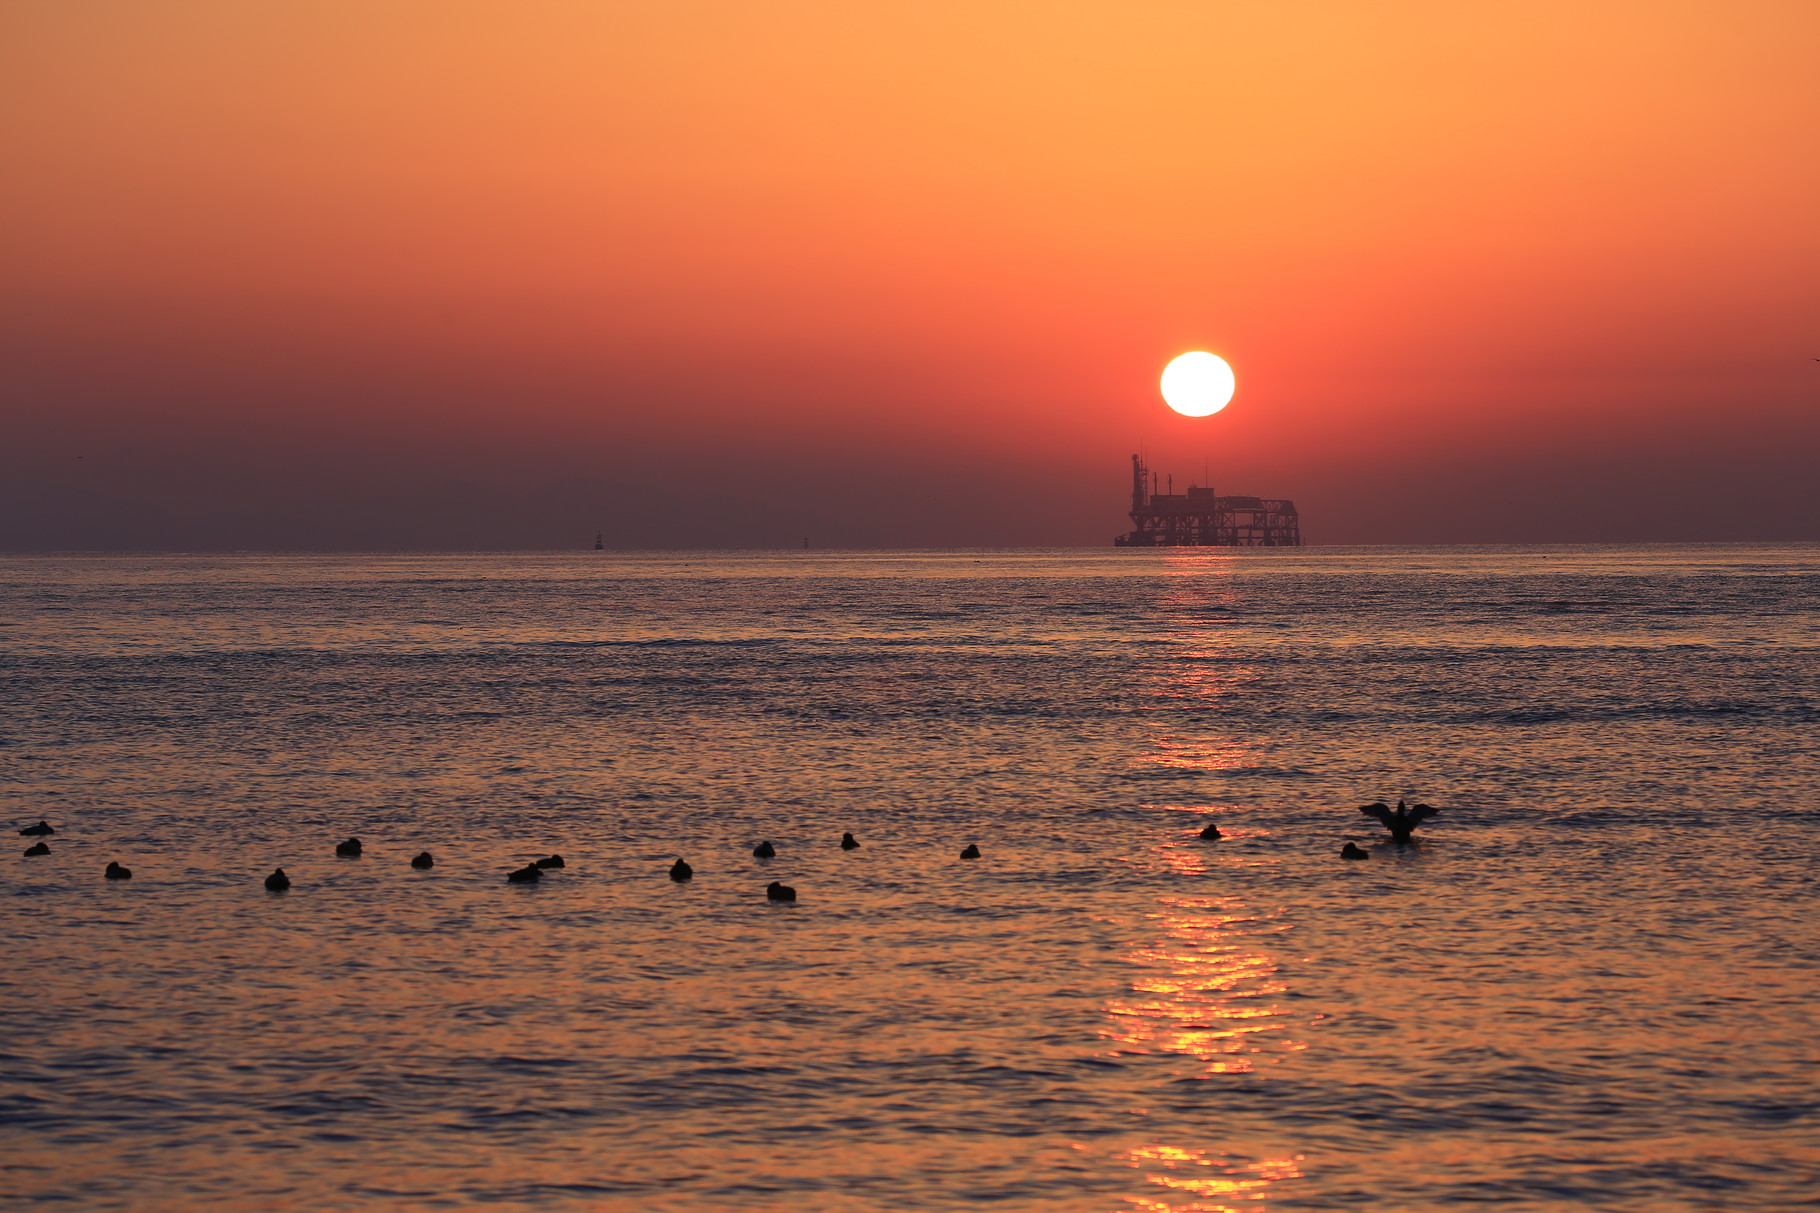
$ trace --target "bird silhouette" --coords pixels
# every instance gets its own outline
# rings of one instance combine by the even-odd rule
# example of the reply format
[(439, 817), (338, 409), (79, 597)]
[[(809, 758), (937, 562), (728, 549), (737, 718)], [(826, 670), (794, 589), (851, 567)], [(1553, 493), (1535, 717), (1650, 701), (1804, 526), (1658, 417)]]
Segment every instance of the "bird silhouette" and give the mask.
[(540, 869), (560, 869), (567, 866), (561, 854), (553, 854), (545, 858), (536, 860), (534, 865)]
[(678, 857), (669, 872), (669, 878), (676, 882), (683, 882), (692, 879), (693, 869), (684, 859)]
[(752, 850), (753, 856), (757, 858), (766, 859), (775, 857), (776, 853), (775, 849), (771, 843), (767, 840), (762, 842)]
[(132, 871), (116, 862), (109, 862), (104, 872), (104, 877), (111, 880), (132, 879)]
[(351, 837), (336, 845), (335, 852), (338, 857), (361, 857), (363, 849), (361, 842), (357, 837)]
[(1352, 860), (1370, 858), (1369, 853), (1348, 840), (1343, 847), (1341, 853), (1342, 858)]
[(981, 850), (974, 844), (970, 844), (960, 852), (961, 859), (976, 859), (981, 857)]
[(840, 845), (843, 850), (848, 850), (857, 849), (860, 845), (851, 833), (844, 833), (842, 837)]
[(283, 868), (277, 868), (264, 880), (264, 887), (271, 891), (281, 891), (288, 890), (291, 886), (291, 882)]
[(42, 820), (35, 825), (22, 828), (17, 832), (22, 836), (48, 836), (56, 833), (55, 829), (46, 821)]
[(508, 873), (506, 878), (509, 883), (523, 883), (536, 882), (542, 878), (542, 870), (534, 864), (531, 864)]
[(45, 842), (38, 842), (21, 853), (25, 857), (33, 857), (51, 854), (51, 850)]
[(1204, 840), (1218, 840), (1223, 837), (1216, 825), (1210, 823), (1200, 832), (1199, 837)]
[(431, 853), (424, 851), (415, 856), (411, 859), (410, 864), (414, 869), (429, 869), (433, 867), (435, 862)]
[(1382, 802), (1360, 807), (1359, 811), (1382, 822), (1391, 833), (1393, 840), (1399, 844), (1411, 842), (1411, 832), (1424, 820), (1441, 811), (1423, 803), (1407, 808), (1401, 799), (1394, 811)]
[(771, 882), (766, 889), (767, 898), (773, 901), (794, 902), (796, 898), (796, 890), (792, 887), (784, 885), (779, 882)]

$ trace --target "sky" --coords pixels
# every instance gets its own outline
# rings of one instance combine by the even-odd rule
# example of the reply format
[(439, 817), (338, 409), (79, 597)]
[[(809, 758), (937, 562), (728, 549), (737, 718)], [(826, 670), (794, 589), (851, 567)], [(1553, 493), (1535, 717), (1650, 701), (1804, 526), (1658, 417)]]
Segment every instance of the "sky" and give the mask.
[[(1820, 540), (1820, 5), (1807, 0), (997, 2), (802, 0), (3, 0), (0, 15), (0, 549), (429, 549), (628, 548), (1104, 545), (1128, 526), (1129, 455), (1219, 491), (1294, 498), (1311, 544)], [(1190, 348), (1221, 353), (1237, 370), (1238, 396), (1214, 418), (1177, 418), (1156, 393), (1162, 365)]]

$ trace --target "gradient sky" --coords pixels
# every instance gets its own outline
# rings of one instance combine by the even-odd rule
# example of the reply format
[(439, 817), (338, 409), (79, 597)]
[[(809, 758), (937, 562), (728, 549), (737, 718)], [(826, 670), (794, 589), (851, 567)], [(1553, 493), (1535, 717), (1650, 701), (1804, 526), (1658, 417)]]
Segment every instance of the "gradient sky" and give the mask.
[[(1160, 471), (1299, 502), (1311, 543), (1820, 539), (1820, 5), (1809, 0), (1062, 2), (611, 0), (8, 0), (0, 9), (0, 224), (0, 548), (432, 548), (614, 546), (1100, 545), (1124, 529), (1129, 455), (1142, 444)], [(1166, 359), (1191, 347), (1222, 353), (1240, 377), (1235, 404), (1210, 420), (1174, 418), (1155, 392)]]

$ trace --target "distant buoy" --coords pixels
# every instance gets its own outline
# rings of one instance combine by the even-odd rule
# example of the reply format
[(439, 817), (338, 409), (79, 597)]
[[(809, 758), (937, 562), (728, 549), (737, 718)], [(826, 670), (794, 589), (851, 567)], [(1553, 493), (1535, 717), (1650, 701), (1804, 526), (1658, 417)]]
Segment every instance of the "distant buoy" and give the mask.
[(422, 870), (433, 868), (435, 862), (431, 853), (424, 851), (413, 857), (410, 862), (411, 867)]
[(970, 844), (960, 852), (960, 858), (965, 859), (976, 859), (981, 857), (981, 852), (977, 845)]
[(113, 880), (132, 879), (133, 872), (116, 862), (109, 862), (104, 872), (104, 878)]
[(351, 837), (336, 845), (335, 852), (338, 857), (361, 857), (363, 850), (361, 842), (357, 837)]
[(680, 857), (677, 857), (669, 872), (669, 878), (676, 882), (683, 882), (692, 879), (693, 873), (692, 867)]
[(840, 843), (841, 849), (846, 850), (858, 849), (860, 845), (851, 833), (844, 833)]
[(776, 853), (775, 849), (769, 840), (762, 842), (752, 850), (753, 856), (757, 858), (766, 859), (775, 857)]
[(271, 891), (281, 891), (288, 890), (291, 886), (291, 882), (283, 868), (277, 868), (264, 880), (264, 887)]
[(768, 899), (774, 901), (794, 902), (796, 898), (796, 890), (792, 887), (784, 885), (778, 882), (772, 882), (767, 887), (766, 891)]

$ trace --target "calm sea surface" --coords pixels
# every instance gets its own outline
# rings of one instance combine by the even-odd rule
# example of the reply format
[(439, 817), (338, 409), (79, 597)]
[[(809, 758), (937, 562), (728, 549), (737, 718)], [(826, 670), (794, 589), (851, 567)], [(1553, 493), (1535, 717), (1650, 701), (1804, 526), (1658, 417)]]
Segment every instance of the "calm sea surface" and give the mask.
[[(1820, 545), (1663, 547), (494, 555), (13, 557), (0, 560), (0, 789), (8, 830), (49, 818), (51, 855), (0, 859), (0, 1197), (12, 1208), (171, 1210), (611, 1209), (920, 1210), (1775, 1210), (1820, 1208)], [(1402, 849), (1355, 807), (1403, 796), (1445, 809)], [(507, 885), (505, 871), (554, 850), (568, 865), (536, 885)], [(798, 888), (794, 906), (766, 902), (769, 880)], [(260, 880), (282, 864), (296, 885), (271, 895)], [(677, 855), (696, 868), (688, 885), (665, 877)]]

